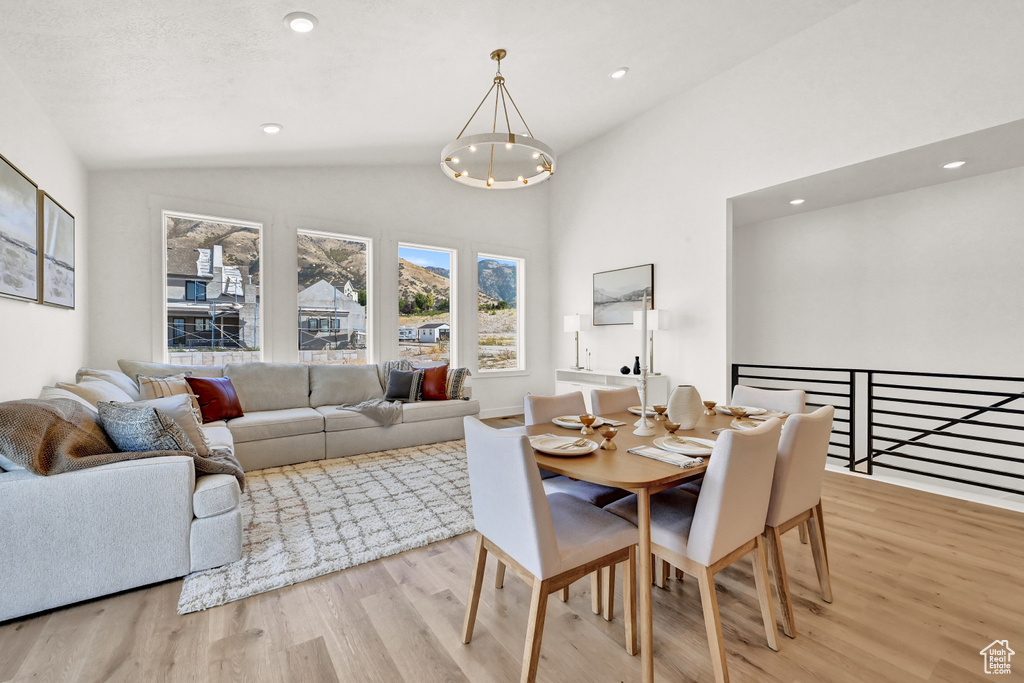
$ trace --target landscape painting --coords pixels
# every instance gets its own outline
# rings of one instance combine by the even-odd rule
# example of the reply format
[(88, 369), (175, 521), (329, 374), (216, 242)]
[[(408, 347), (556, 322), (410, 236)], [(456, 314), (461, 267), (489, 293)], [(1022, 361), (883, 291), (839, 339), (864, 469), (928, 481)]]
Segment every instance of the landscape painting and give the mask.
[(4, 158), (0, 155), (0, 295), (38, 301), (37, 278), (38, 207), (36, 186)]
[(653, 311), (653, 263), (639, 266), (597, 273), (593, 277), (593, 325), (624, 325), (633, 323), (633, 312), (641, 309), (643, 298), (646, 292), (648, 309)]
[(39, 250), (42, 255), (40, 273), (42, 280), (42, 296), (41, 303), (74, 309), (75, 305), (75, 228), (74, 217), (48, 195), (40, 191), (41, 231), (42, 242)]

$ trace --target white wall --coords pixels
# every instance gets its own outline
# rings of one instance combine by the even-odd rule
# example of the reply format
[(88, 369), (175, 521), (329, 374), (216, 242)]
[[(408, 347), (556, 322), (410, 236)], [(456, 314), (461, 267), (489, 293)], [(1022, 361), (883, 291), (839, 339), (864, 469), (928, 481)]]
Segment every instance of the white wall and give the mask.
[[(559, 174), (552, 181), (552, 325), (564, 314), (589, 310), (592, 272), (651, 262), (655, 263), (655, 304), (670, 311), (674, 330), (659, 333), (659, 364), (675, 383), (693, 382), (706, 398), (723, 400), (727, 390), (730, 233), (727, 198), (765, 187), (1018, 119), (1024, 114), (1024, 89), (1019, 88), (1020, 65), (1024, 60), (1024, 3), (983, 4), (958, 1), (865, 0), (558, 160)], [(581, 344), (595, 350), (595, 365), (616, 367), (638, 352), (631, 330), (604, 328), (585, 334)], [(572, 364), (571, 338), (555, 336), (557, 365)], [(621, 83), (628, 98), (628, 78)]]
[(1019, 353), (1024, 335), (1024, 316), (1020, 315), (1024, 276), (1020, 261), (1024, 246), (1024, 168), (1019, 168), (737, 228), (734, 233), (735, 359), (742, 362), (1015, 376), (1024, 375), (1024, 364)]
[(42, 386), (60, 380), (73, 380), (75, 372), (84, 362), (87, 355), (88, 274), (85, 244), (89, 234), (86, 199), (86, 174), (76, 156), (4, 61), (0, 59), (0, 153), (76, 217), (76, 310), (68, 310), (0, 297), (0, 400), (37, 397)]
[(397, 358), (397, 245), (400, 240), (458, 249), (458, 322), (461, 326), (458, 364), (475, 369), (476, 302), (476, 251), (526, 258), (526, 332), (529, 355), (527, 373), (500, 376), (473, 374), (473, 390), (488, 415), (522, 411), (522, 396), (548, 381), (551, 363), (548, 352), (548, 191), (545, 186), (514, 192), (487, 192), (457, 185), (432, 166), (377, 168), (336, 167), (93, 172), (89, 192), (94, 227), (89, 247), (95, 275), (90, 293), (92, 315), (90, 362), (101, 367), (116, 367), (117, 358), (158, 359), (164, 344), (160, 209), (177, 210), (264, 222), (263, 288), (265, 325), (264, 361), (297, 362), (296, 301), (297, 297), (295, 230), (304, 228), (373, 237), (376, 269), (372, 277), (379, 308), (370, 302), (370, 316), (377, 316), (372, 346), (376, 359)]

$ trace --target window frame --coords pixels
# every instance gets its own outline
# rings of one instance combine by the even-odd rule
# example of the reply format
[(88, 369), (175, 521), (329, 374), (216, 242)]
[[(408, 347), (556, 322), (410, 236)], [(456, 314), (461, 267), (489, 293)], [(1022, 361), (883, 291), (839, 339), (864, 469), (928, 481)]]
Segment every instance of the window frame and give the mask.
[(475, 252), (474, 267), (475, 296), (478, 303), (480, 290), (479, 279), (479, 261), (486, 259), (515, 262), (517, 279), (516, 284), (516, 368), (502, 368), (484, 369), (479, 366), (479, 342), (480, 334), (478, 329), (473, 345), (476, 350), (474, 357), (477, 372), (483, 376), (523, 374), (528, 372), (526, 345), (525, 305), (526, 295), (526, 260), (525, 256), (500, 255), (494, 251), (489, 250)]
[[(394, 283), (397, 290), (399, 273), (398, 267), (401, 256), (401, 249), (406, 248), (446, 253), (449, 255), (449, 320), (448, 363), (451, 368), (459, 367), (461, 347), (459, 333), (460, 328), (458, 311), (459, 301), (459, 279), (458, 275), (459, 263), (459, 248), (431, 245), (416, 241), (397, 240), (395, 252), (395, 279)], [(402, 311), (396, 310), (395, 322), (397, 327), (401, 327), (400, 319)], [(400, 347), (400, 337), (396, 335), (396, 346)], [(417, 331), (416, 339), (420, 338)], [(398, 356), (402, 356), (399, 349)]]

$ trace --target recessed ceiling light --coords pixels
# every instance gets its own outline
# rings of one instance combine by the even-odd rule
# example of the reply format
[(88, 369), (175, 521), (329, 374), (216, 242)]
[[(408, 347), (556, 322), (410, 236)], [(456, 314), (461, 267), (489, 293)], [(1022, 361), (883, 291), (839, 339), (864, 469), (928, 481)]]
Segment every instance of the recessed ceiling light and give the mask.
[(269, 135), (275, 135), (283, 130), (283, 125), (276, 123), (267, 123), (260, 126), (263, 132)]
[(801, 198), (797, 198), (790, 200), (789, 204), (794, 205), (799, 205), (805, 202), (805, 200)]
[(620, 79), (624, 77), (628, 73), (629, 69), (628, 67), (620, 67), (609, 74), (612, 79)]
[(314, 15), (304, 12), (292, 12), (285, 16), (284, 20), (292, 30), (298, 33), (308, 33), (315, 29), (318, 25), (318, 20)]
[(965, 165), (967, 161), (958, 160), (947, 163), (942, 166), (945, 169), (956, 169), (961, 167)]

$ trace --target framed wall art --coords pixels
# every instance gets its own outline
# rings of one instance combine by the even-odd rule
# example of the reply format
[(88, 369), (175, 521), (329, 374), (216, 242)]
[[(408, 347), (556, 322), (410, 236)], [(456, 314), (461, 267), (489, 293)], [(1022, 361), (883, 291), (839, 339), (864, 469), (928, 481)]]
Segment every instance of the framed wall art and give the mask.
[(75, 305), (75, 218), (69, 212), (45, 192), (39, 191), (38, 209), (40, 218), (39, 231), (39, 303), (73, 309)]
[(38, 301), (38, 213), (37, 186), (6, 159), (0, 155), (0, 295), (30, 301)]
[(646, 293), (648, 309), (653, 311), (653, 264), (644, 265), (597, 273), (593, 274), (593, 325), (631, 325), (633, 321), (633, 312), (640, 310), (644, 294)]

